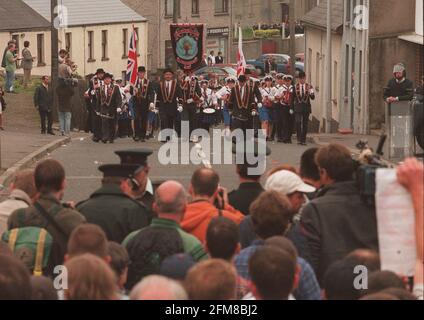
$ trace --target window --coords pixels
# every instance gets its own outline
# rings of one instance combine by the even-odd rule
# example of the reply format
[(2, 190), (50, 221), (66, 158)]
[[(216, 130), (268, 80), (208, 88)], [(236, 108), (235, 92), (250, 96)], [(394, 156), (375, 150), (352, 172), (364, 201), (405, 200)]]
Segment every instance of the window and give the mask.
[(228, 0), (215, 0), (215, 13), (228, 13)]
[(174, 1), (178, 1), (177, 5), (178, 5), (177, 11), (179, 18), (181, 13), (180, 8), (180, 0), (165, 0), (165, 17), (172, 17), (173, 15), (173, 13)]
[(358, 105), (361, 105), (362, 103), (362, 77), (363, 57), (363, 53), (361, 49), (359, 52), (359, 68), (358, 73), (359, 79), (357, 87), (358, 87)]
[(44, 38), (44, 34), (37, 34), (37, 55), (38, 65), (44, 65), (45, 63), (45, 50), (44, 43), (45, 45)]
[(345, 6), (346, 8), (346, 22), (351, 22), (352, 20), (352, 9), (351, 11), (352, 0), (346, 0)]
[(92, 31), (88, 31), (88, 62), (93, 62), (95, 61), (94, 56), (94, 32)]
[(199, 15), (199, 0), (192, 0), (192, 15)]
[(128, 29), (124, 29), (122, 30), (123, 42), (122, 40), (123, 46), (123, 51), (122, 58), (127, 58), (128, 42)]
[(106, 30), (102, 30), (102, 60), (108, 60), (108, 31)]
[(17, 34), (13, 35), (12, 36), (12, 40), (14, 40), (16, 44), (16, 48), (17, 52), (20, 52), (19, 47), (20, 49), (19, 42), (20, 36)]
[(72, 55), (72, 33), (66, 33), (65, 36), (65, 48), (67, 52), (68, 52), (71, 57)]

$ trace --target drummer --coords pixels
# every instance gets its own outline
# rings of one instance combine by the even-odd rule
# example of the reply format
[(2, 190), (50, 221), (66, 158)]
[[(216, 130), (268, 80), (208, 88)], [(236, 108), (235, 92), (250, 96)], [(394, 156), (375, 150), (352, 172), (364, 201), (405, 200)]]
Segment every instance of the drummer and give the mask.
[(259, 110), (259, 116), (261, 123), (262, 129), (266, 132), (267, 141), (273, 141), (272, 135), (273, 127), (273, 108), (275, 89), (273, 86), (273, 80), (272, 76), (268, 75), (264, 79), (265, 86), (261, 88), (261, 93), (263, 100), (263, 106)]
[(209, 83), (206, 79), (200, 82), (201, 87), (202, 107), (202, 113), (200, 116), (201, 129), (202, 128), (206, 130), (209, 131), (210, 127), (215, 123), (217, 100), (215, 93), (209, 87)]
[(232, 88), (234, 87), (237, 80), (235, 77), (230, 76), (225, 79), (225, 86), (220, 89), (216, 94), (216, 97), (221, 103), (223, 114), (223, 119), (225, 128), (224, 131), (224, 135), (227, 136), (231, 135), (231, 129), (230, 131), (231, 121), (231, 117), (229, 113), (229, 111), (227, 107), (227, 102), (230, 96)]

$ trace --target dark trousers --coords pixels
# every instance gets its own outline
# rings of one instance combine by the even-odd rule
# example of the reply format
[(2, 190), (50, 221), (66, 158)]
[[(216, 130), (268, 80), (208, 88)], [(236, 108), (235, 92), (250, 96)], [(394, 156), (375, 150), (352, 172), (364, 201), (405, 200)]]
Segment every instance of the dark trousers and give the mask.
[(291, 114), (290, 113), (290, 108), (285, 106), (282, 109), (281, 115), (282, 131), (282, 137), (283, 141), (287, 142), (291, 141), (291, 138), (293, 130), (293, 118)]
[(284, 129), (284, 109), (281, 105), (277, 105), (277, 106), (275, 109), (275, 119), (274, 121), (276, 129), (277, 139), (280, 140), (284, 140), (283, 127)]
[(52, 112), (50, 111), (45, 111), (39, 110), (40, 117), (41, 123), (41, 132), (43, 133), (50, 132), (48, 133), (52, 132), (52, 124), (53, 120), (52, 117)]
[(234, 117), (232, 119), (232, 130), (241, 129), (244, 135), (245, 140), (246, 140), (247, 134), (247, 130), (250, 129), (254, 129), (253, 126), (253, 121), (251, 117), (246, 121), (242, 121)]
[(90, 112), (91, 112), (92, 128), (93, 135), (93, 139), (94, 139), (98, 141), (102, 139), (102, 119), (100, 116), (96, 114), (96, 112), (94, 108), (92, 108)]
[(120, 119), (122, 120), (118, 120), (118, 131), (117, 135), (122, 138), (127, 136), (130, 137), (133, 135), (133, 131), (131, 125), (131, 119)]
[(310, 113), (296, 113), (295, 116), (296, 127), (297, 137), (298, 142), (302, 143), (306, 143), (306, 138), (308, 131), (309, 117)]
[(102, 141), (105, 142), (113, 142), (115, 138), (116, 123), (115, 119), (113, 119), (101, 118)]
[(174, 114), (168, 113), (165, 111), (160, 111), (159, 116), (160, 114), (160, 120), (161, 130), (170, 129), (177, 129), (176, 126), (176, 115)]
[(185, 105), (183, 110), (181, 114), (181, 121), (188, 121), (189, 123), (189, 134), (191, 135), (192, 132), (200, 127), (200, 113), (196, 113), (196, 109), (197, 109), (195, 104), (189, 104)]
[(147, 126), (148, 114), (149, 110), (148, 110), (147, 106), (142, 106), (136, 105), (135, 108), (135, 116), (134, 125), (135, 137), (141, 139), (145, 139), (146, 135)]

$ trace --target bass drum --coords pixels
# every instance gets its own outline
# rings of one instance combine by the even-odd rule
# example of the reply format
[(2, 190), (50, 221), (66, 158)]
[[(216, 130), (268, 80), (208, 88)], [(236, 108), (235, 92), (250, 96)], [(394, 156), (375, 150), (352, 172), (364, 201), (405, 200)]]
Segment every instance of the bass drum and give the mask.
[(424, 149), (424, 113), (423, 96), (418, 96), (414, 102), (414, 135), (419, 146), (423, 149)]

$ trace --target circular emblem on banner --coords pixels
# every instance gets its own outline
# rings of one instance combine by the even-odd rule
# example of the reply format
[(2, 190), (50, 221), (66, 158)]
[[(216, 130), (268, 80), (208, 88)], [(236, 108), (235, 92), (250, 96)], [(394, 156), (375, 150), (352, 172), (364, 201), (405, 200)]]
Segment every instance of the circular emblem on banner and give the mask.
[(191, 60), (198, 55), (198, 45), (196, 40), (191, 37), (186, 35), (177, 41), (176, 52), (179, 58), (183, 59), (184, 60)]

